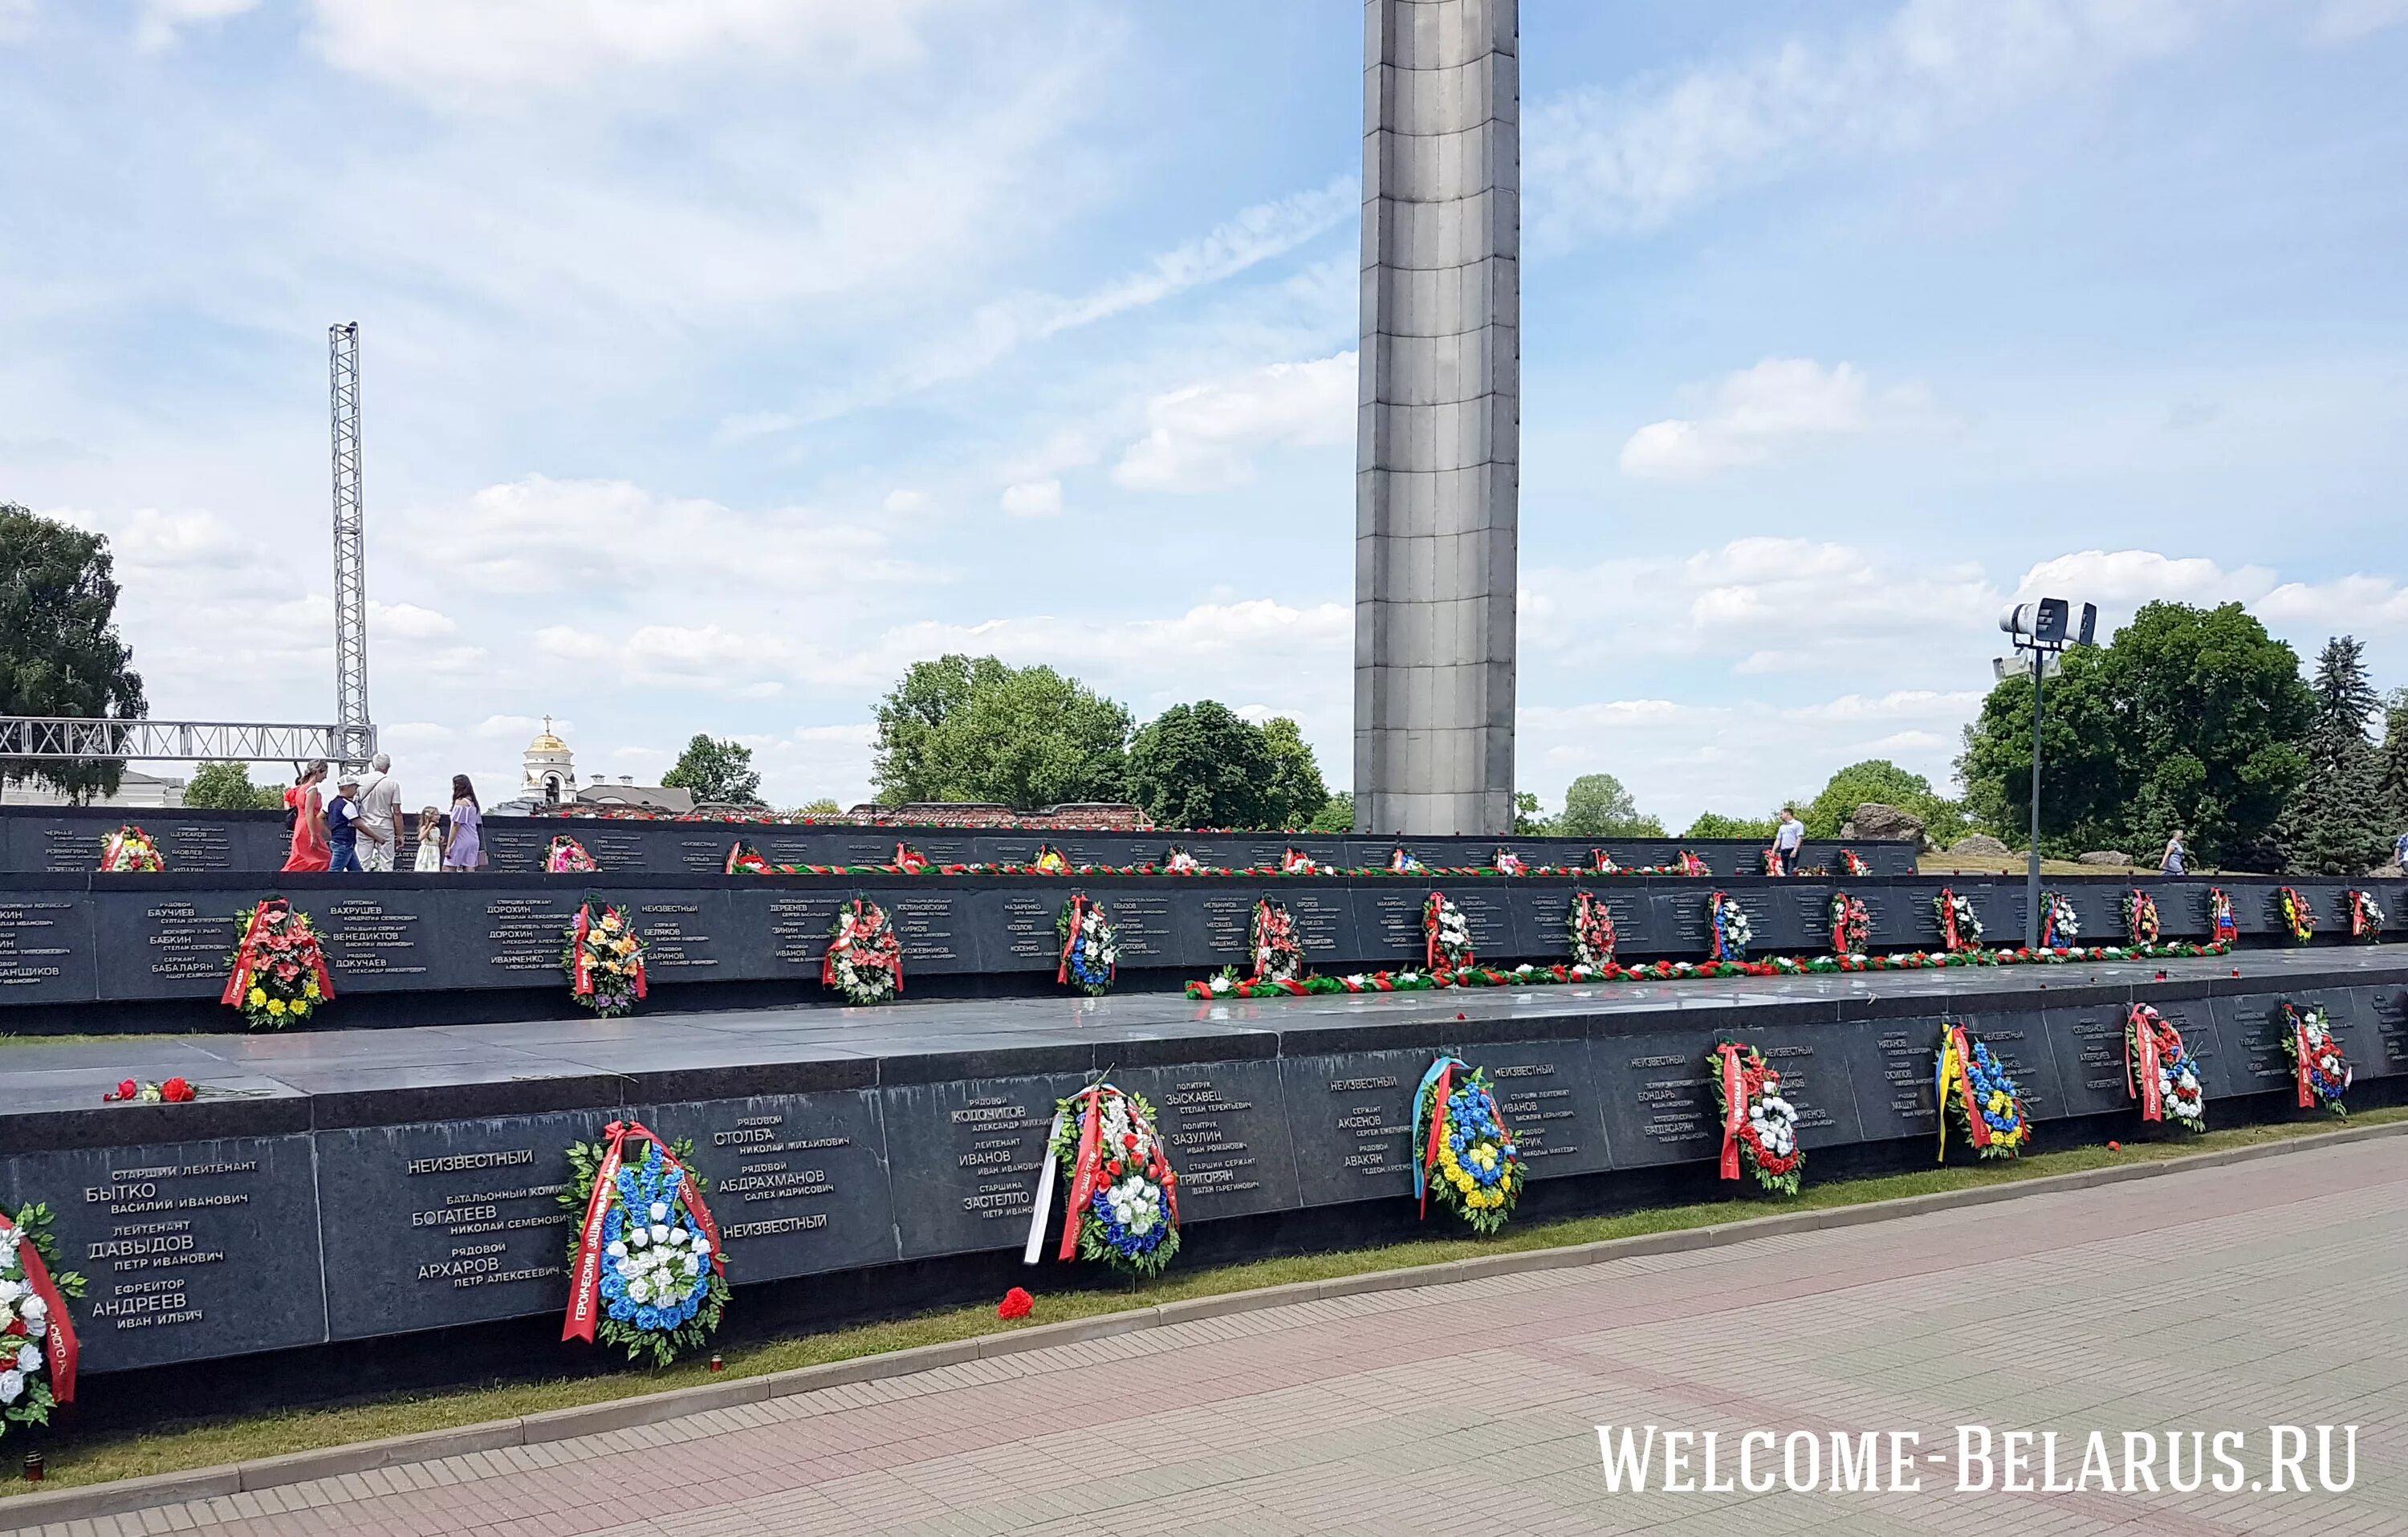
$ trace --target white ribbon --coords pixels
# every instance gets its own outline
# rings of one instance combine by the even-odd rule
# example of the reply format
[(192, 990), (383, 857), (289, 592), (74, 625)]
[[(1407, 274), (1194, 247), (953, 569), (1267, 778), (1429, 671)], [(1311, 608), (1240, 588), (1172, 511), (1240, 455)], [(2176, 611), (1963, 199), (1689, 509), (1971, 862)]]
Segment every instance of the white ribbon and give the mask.
[(1058, 1107), (1044, 1142), (1044, 1154), (1039, 1163), (1037, 1186), (1033, 1194), (1032, 1217), (1024, 1251), (1023, 1263), (1028, 1266), (1039, 1265), (1051, 1214), (1054, 1186), (1057, 1182), (1056, 1159), (1053, 1150), (1064, 1128), (1066, 1112)]

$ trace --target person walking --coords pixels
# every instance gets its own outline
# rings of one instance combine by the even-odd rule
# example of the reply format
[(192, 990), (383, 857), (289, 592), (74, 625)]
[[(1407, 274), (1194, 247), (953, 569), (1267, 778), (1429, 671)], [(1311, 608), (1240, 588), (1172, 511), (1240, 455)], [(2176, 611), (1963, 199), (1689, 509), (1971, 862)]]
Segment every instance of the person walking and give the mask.
[(360, 861), (365, 871), (388, 872), (395, 869), (399, 818), (400, 787), (391, 772), (391, 756), (379, 753), (372, 761), (372, 775), (364, 784), (359, 800)]
[(444, 859), (442, 814), (437, 807), (427, 805), (419, 814), (417, 828), (417, 848), (414, 869), (422, 873), (435, 873), (442, 871)]
[(452, 781), (453, 803), (451, 812), (451, 825), (444, 855), (444, 870), (470, 870), (481, 868), (484, 858), (481, 847), (481, 813), (472, 784), (467, 775), (455, 774)]
[(2394, 863), (2401, 869), (2403, 872), (2408, 872), (2408, 831), (2403, 831), (2394, 840)]
[(356, 775), (347, 772), (338, 782), (337, 797), (326, 807), (327, 840), (330, 852), (329, 871), (335, 873), (360, 873), (364, 870), (357, 853), (360, 834), (359, 783)]
[(282, 868), (287, 872), (320, 872), (327, 870), (331, 856), (322, 798), (317, 787), (329, 771), (326, 762), (319, 759), (308, 766), (283, 797), (293, 835), (287, 859)]
[(2175, 828), (2167, 843), (2161, 858), (2160, 874), (2179, 876), (2186, 874), (2185, 862), (2186, 855), (2183, 829)]
[(1794, 807), (1784, 806), (1780, 812), (1774, 847), (1779, 867), (1773, 873), (1785, 876), (1797, 874), (1803, 836), (1803, 824), (1797, 817)]

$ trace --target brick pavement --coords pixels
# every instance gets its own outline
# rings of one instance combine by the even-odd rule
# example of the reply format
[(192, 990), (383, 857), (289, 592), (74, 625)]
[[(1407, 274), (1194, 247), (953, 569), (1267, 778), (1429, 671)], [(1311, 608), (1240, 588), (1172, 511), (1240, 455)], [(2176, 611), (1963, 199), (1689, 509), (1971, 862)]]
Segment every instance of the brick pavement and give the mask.
[[(2393, 1138), (2184, 1174), (1730, 1247), (1282, 1307), (810, 1393), (589, 1438), (480, 1454), (36, 1530), (48, 1537), (196, 1531), (217, 1537), (477, 1533), (483, 1537), (713, 1537), (736, 1533), (1412, 1532), (1749, 1534), (1944, 1532), (2226, 1534), (2408, 1532), (2408, 1161)], [(1598, 1462), (1598, 1423), (1721, 1430), (1920, 1430), (1926, 1450), (1952, 1448), (1957, 1423), (2069, 1430), (2068, 1477), (2089, 1430), (2244, 1429), (2249, 1475), (2261, 1473), (2269, 1424), (2358, 1423), (2358, 1483), (2348, 1493), (1956, 1493), (1954, 1466), (1923, 1468), (1923, 1493), (1607, 1493)]]

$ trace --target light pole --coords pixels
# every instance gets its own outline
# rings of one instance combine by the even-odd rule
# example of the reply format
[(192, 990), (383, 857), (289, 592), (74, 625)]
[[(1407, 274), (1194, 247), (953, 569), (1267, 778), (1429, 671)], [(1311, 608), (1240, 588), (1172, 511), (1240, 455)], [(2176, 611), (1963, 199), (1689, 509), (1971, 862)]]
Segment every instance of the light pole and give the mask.
[[(2040, 907), (2042, 857), (2040, 849), (2041, 737), (2044, 676), (2061, 669), (2061, 654), (2069, 642), (2070, 602), (2061, 598), (2044, 598), (2036, 602), (2011, 606), (2000, 616), (2000, 628), (2010, 636), (2017, 652), (2028, 654), (2033, 694), (2032, 741), (2027, 893), (2026, 949), (2039, 949), (2042, 937)], [(2097, 611), (2095, 604), (2083, 604), (2079, 627), (2069, 643), (2083, 646), (2094, 644)], [(1996, 675), (2003, 682), (2010, 664), (2002, 657), (1995, 665)]]

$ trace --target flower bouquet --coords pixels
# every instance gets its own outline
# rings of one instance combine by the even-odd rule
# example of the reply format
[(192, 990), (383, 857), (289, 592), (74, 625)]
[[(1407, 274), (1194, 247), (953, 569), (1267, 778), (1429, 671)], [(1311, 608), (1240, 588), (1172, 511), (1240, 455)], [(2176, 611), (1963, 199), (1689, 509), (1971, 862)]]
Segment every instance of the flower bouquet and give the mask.
[(1710, 958), (1716, 963), (1744, 961), (1753, 931), (1748, 917), (1736, 899), (1718, 889), (1710, 896), (1707, 916), (1711, 941)]
[(911, 874), (925, 873), (932, 866), (926, 855), (908, 842), (897, 841), (891, 863), (899, 873)]
[(2228, 944), (2236, 942), (2238, 938), (2237, 918), (2230, 898), (2220, 888), (2211, 888), (2207, 897), (2207, 915), (2213, 943)]
[(2284, 886), (2276, 894), (2277, 910), (2286, 930), (2297, 944), (2306, 944), (2312, 941), (2315, 927), (2314, 912), (2307, 898), (2291, 887)]
[(2347, 1112), (2344, 1098), (2355, 1076), (2337, 1037), (2332, 1033), (2326, 1012), (2318, 1006), (2297, 1007), (2288, 1003), (2283, 1005), (2283, 1042), (2286, 1054), (2293, 1065), (2300, 1109), (2322, 1107), (2335, 1116), (2345, 1118)]
[(1494, 851), (1491, 859), (1491, 869), (1499, 873), (1510, 876), (1526, 873), (1528, 868), (1526, 861), (1512, 850), (1500, 847)]
[(1476, 955), (1467, 919), (1461, 909), (1442, 893), (1432, 890), (1426, 898), (1423, 922), (1426, 942), (1425, 964), (1433, 971), (1455, 971), (1475, 965)]
[(250, 1027), (279, 1027), (291, 1021), (307, 1019), (335, 997), (326, 957), (310, 920), (280, 897), (263, 899), (248, 916), (236, 916), (243, 934), (230, 960), (230, 974), (221, 998), (222, 1005), (239, 1009)]
[(1710, 1053), (1708, 1077), (1713, 1085), (1724, 1128), (1720, 1177), (1734, 1181), (1741, 1177), (1742, 1162), (1765, 1190), (1795, 1196), (1802, 1182), (1803, 1153), (1797, 1142), (1798, 1115), (1795, 1107), (1783, 1096), (1780, 1073), (1770, 1066), (1755, 1046), (1725, 1039)]
[(104, 1103), (190, 1103), (198, 1097), (198, 1090), (182, 1076), (174, 1076), (156, 1084), (129, 1079), (122, 1081), (111, 1089), (105, 1091), (102, 1097)]
[(1427, 1070), (1415, 1096), (1412, 1146), (1420, 1152), (1415, 1163), (1415, 1194), (1426, 1218), (1428, 1197), (1433, 1188), (1442, 1205), (1451, 1206), (1479, 1234), (1494, 1233), (1509, 1220), (1526, 1181), (1526, 1169), (1512, 1134), (1505, 1126), (1484, 1072), (1453, 1057), (1440, 1057)]
[(1980, 950), (1984, 927), (1969, 898), (1957, 895), (1950, 888), (1944, 888), (1932, 899), (1942, 935), (1944, 952), (1952, 954)]
[(1871, 924), (1869, 911), (1862, 900), (1844, 892), (1835, 892), (1829, 900), (1828, 916), (1832, 952), (1835, 955), (1851, 956), (1863, 955), (1868, 952)]
[(2122, 901), (2122, 910), (2128, 942), (2134, 947), (2155, 945), (2161, 938), (2161, 927), (2157, 907), (2150, 894), (2141, 888), (2132, 888), (2126, 893)]
[(1195, 856), (1183, 845), (1172, 844), (1167, 851), (1162, 867), (1165, 872), (1175, 874), (1190, 874), (1198, 872), (1202, 868)]
[(836, 914), (823, 965), (823, 984), (838, 991), (852, 1004), (875, 1004), (891, 1000), (903, 990), (902, 950), (888, 915), (878, 904), (863, 897), (854, 897)]
[(1266, 898), (1258, 900), (1252, 918), (1250, 946), (1254, 969), (1252, 980), (1256, 983), (1295, 984), (1302, 982), (1306, 964), (1304, 953), (1295, 931), (1294, 921), (1283, 904)]
[[(564, 1206), (583, 1215), (567, 1246), (571, 1291), (562, 1338), (624, 1347), (631, 1361), (648, 1357), (659, 1367), (709, 1343), (730, 1297), (720, 1234), (704, 1202), (708, 1181), (686, 1166), (693, 1151), (690, 1142), (666, 1147), (640, 1123), (609, 1123), (602, 1144), (574, 1143), (566, 1150), (573, 1176), (559, 1197)], [(645, 1143), (641, 1160), (629, 1158), (629, 1142)]]
[(547, 873), (593, 873), (599, 869), (598, 864), (575, 837), (564, 834), (556, 836), (551, 840), (544, 859), (544, 869)]
[(2139, 1102), (2143, 1122), (2172, 1119), (2194, 1132), (2204, 1132), (2204, 1089), (2197, 1064), (2185, 1048), (2179, 1031), (2149, 1004), (2134, 1003), (2128, 1015), (2126, 1034), (2128, 1093)]
[(1852, 877), (1861, 877), (1870, 874), (1870, 864), (1852, 850), (1844, 847), (1839, 851), (1839, 862), (1842, 874)]
[(1615, 874), (1621, 872), (1621, 868), (1608, 850), (1601, 847), (1590, 848), (1587, 869), (1589, 872), (1600, 874)]
[(1116, 979), (1118, 949), (1116, 930), (1100, 905), (1082, 894), (1075, 894), (1058, 913), (1056, 927), (1061, 948), (1056, 983), (1076, 987), (1091, 996), (1100, 997), (1111, 991)]
[(1049, 843), (1040, 843), (1028, 867), (1036, 872), (1050, 874), (1065, 873), (1070, 868), (1067, 857), (1060, 849)]
[(755, 875), (765, 875), (794, 872), (790, 868), (774, 865), (750, 844), (738, 841), (732, 847), (724, 867), (724, 873), (731, 875), (740, 873)]
[(104, 839), (99, 869), (102, 873), (152, 873), (165, 871), (165, 861), (150, 836), (138, 826), (126, 824)]
[(649, 995), (644, 944), (624, 912), (588, 893), (565, 936), (562, 965), (572, 984), (572, 995), (579, 1003), (606, 1018), (625, 1014)]
[(1568, 912), (1567, 926), (1572, 967), (1598, 972), (1614, 965), (1617, 938), (1613, 921), (1605, 902), (1584, 888), (1574, 892)]
[(1291, 845), (1283, 849), (1278, 867), (1280, 873), (1286, 875), (1307, 875), (1320, 872), (1321, 867), (1309, 855)]
[(1419, 873), (1426, 869), (1425, 865), (1402, 844), (1398, 844), (1392, 849), (1386, 868), (1392, 873)]
[(1945, 1028), (1936, 1067), (1936, 1098), (1940, 1119), (1940, 1160), (1944, 1162), (1948, 1127), (1952, 1119), (1960, 1127), (1981, 1158), (2018, 1157), (2030, 1135), (2029, 1114), (2016, 1084), (1986, 1043), (1974, 1040), (1963, 1026)]
[(2373, 894), (2363, 888), (2349, 891), (2347, 898), (2350, 913), (2350, 930), (2352, 937), (2372, 943), (2380, 941), (2385, 920), (2385, 915)]
[(13, 1220), (0, 1211), (0, 1437), (13, 1425), (47, 1425), (52, 1405), (74, 1401), (79, 1346), (66, 1301), (83, 1296), (86, 1279), (75, 1271), (51, 1271), (56, 1260), (56, 1241), (48, 1230), (53, 1219), (48, 1206), (36, 1202), (19, 1209)]
[(1099, 1261), (1131, 1275), (1149, 1278), (1165, 1269), (1181, 1247), (1176, 1182), (1148, 1101), (1106, 1081), (1058, 1101), (1039, 1178), (1023, 1262), (1034, 1266), (1041, 1257), (1057, 1181), (1065, 1194), (1066, 1209), (1057, 1259)]
[(1686, 849), (1678, 852), (1677, 870), (1680, 875), (1687, 877), (1711, 877), (1713, 871), (1703, 857)]
[(2069, 898), (2062, 893), (2051, 891), (2042, 893), (2041, 900), (2042, 923), (2041, 948), (2053, 950), (2067, 947), (2080, 937), (2080, 926), (2078, 916)]

